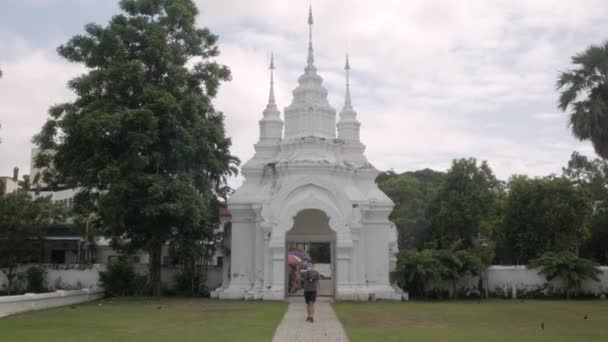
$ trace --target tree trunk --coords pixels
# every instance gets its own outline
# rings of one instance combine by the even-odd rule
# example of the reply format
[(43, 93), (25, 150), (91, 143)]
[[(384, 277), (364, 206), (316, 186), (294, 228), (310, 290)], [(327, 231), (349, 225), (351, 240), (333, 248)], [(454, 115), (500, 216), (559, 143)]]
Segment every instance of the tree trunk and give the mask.
[(15, 268), (13, 267), (9, 267), (7, 273), (7, 280), (8, 284), (7, 285), (7, 295), (11, 295), (12, 293), (13, 281), (15, 277)]
[(480, 272), (479, 278), (478, 281), (478, 286), (479, 296), (480, 298), (484, 298), (484, 291), (483, 276), (483, 272)]
[(150, 293), (153, 296), (161, 296), (161, 263), (162, 249), (162, 245), (151, 247), (149, 251), (150, 261), (149, 260)]

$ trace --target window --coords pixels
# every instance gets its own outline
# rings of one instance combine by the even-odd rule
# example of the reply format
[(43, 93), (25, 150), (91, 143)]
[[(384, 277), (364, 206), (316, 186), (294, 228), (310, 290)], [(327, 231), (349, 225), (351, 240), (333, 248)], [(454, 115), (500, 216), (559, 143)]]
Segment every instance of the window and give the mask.
[(107, 262), (108, 264), (114, 262), (118, 261), (120, 260), (120, 256), (116, 255), (110, 255), (109, 257), (108, 255)]
[(65, 264), (66, 256), (66, 252), (63, 250), (52, 250), (51, 253), (51, 263), (56, 264)]
[(138, 264), (140, 263), (141, 259), (141, 257), (139, 256), (132, 256), (132, 262)]
[(162, 261), (162, 265), (169, 265), (173, 264), (173, 260), (171, 256), (163, 256)]
[(223, 267), (223, 257), (219, 256), (216, 259), (216, 265), (219, 267)]

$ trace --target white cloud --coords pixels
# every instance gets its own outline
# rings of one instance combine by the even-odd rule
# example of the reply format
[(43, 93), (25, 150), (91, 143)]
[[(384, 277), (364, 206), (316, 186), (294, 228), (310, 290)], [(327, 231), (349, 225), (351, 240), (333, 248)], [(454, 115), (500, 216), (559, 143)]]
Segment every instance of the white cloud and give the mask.
[[(353, 99), (362, 124), (362, 138), (367, 146), (367, 157), (380, 169), (392, 168), (398, 171), (428, 167), (445, 169), (453, 158), (470, 156), (488, 160), (499, 176), (505, 178), (514, 173), (541, 175), (560, 171), (574, 148), (592, 154), (589, 144), (574, 141), (566, 126), (567, 115), (556, 112), (554, 82), (558, 71), (569, 68), (570, 57), (590, 44), (602, 41), (608, 28), (604, 15), (608, 10), (606, 1), (559, 2), (551, 1), (396, 1), (373, 2), (365, 0), (316, 1), (312, 2), (315, 16), (314, 37), (316, 64), (330, 92), (330, 101), (339, 112), (343, 101), (343, 55), (348, 51), (351, 57)], [(257, 122), (266, 103), (268, 92), (268, 57), (271, 50), (275, 52), (277, 101), (281, 109), (288, 105), (305, 63), (307, 32), (306, 19), (308, 3), (303, 1), (196, 0), (202, 13), (199, 22), (220, 35), (221, 61), (232, 68), (233, 81), (222, 85), (215, 106), (225, 113), (227, 130), (233, 139), (233, 152), (244, 161), (251, 157), (258, 134)], [(19, 62), (4, 62), (0, 56), (6, 75), (0, 82), (0, 113), (2, 117), (0, 174), (10, 173), (13, 165), (22, 163), (21, 151), (30, 151), (22, 145), (41, 126), (48, 106), (70, 97), (64, 82), (79, 70), (55, 57), (53, 51), (43, 51), (27, 42), (15, 40), (10, 43), (10, 53), (21, 58)], [(20, 80), (8, 76), (15, 63), (30, 71)], [(26, 138), (17, 139), (7, 125)], [(0, 44), (9, 40), (0, 34)]]
[(543, 112), (532, 115), (536, 118), (536, 119), (549, 121), (550, 120), (562, 120), (567, 116), (563, 113), (551, 112)]
[(5, 40), (7, 49), (13, 52), (14, 56), (10, 60), (2, 61), (3, 76), (0, 80), (0, 121), (1, 125), (0, 134), (2, 141), (0, 145), (0, 175), (8, 175), (14, 166), (18, 166), (23, 174), (28, 174), (30, 163), (31, 138), (41, 128), (47, 117), (47, 110), (51, 105), (63, 102), (72, 98), (66, 86), (67, 81), (82, 70), (79, 66), (65, 63), (58, 57), (45, 50), (30, 46), (20, 37)]

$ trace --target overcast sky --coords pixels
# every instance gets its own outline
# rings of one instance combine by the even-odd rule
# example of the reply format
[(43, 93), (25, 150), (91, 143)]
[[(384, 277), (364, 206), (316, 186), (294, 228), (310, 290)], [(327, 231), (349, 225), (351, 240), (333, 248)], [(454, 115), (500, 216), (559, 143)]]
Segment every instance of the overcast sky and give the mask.
[[(398, 172), (426, 168), (445, 170), (453, 158), (470, 157), (487, 160), (500, 178), (506, 179), (514, 173), (538, 176), (561, 172), (573, 149), (595, 157), (589, 143), (581, 143), (572, 138), (567, 126), (567, 116), (557, 110), (554, 85), (558, 72), (570, 68), (570, 56), (608, 38), (608, 0), (463, 1), (312, 0), (315, 23), (313, 31), (316, 65), (329, 92), (330, 102), (339, 112), (344, 102), (344, 55), (350, 53), (353, 103), (362, 123), (361, 136), (369, 160), (380, 170), (393, 169)], [(73, 95), (66, 89), (66, 81), (84, 71), (81, 67), (61, 60), (55, 49), (90, 22), (105, 24), (118, 11), (117, 0), (0, 0), (0, 64), (5, 76), (0, 81), (0, 175), (11, 175), (14, 165), (29, 173), (31, 138), (45, 122), (48, 106), (72, 99)], [(217, 108), (225, 113), (227, 130), (233, 141), (232, 152), (245, 161), (251, 157), (258, 134), (257, 122), (267, 101), (269, 80), (268, 61), (271, 49), (275, 53), (277, 102), (280, 108), (287, 106), (306, 61), (308, 1), (198, 0), (200, 26), (207, 26), (220, 37), (221, 61), (232, 69), (233, 80), (223, 85), (215, 102)]]

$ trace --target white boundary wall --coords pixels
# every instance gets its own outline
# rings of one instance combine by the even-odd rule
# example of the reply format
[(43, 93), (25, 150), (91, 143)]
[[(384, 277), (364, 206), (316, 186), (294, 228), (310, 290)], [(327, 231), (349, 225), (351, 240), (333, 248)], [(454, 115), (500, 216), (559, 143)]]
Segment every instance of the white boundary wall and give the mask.
[[(99, 271), (105, 271), (106, 266), (97, 264), (88, 266), (74, 265), (33, 264), (20, 267), (18, 272), (25, 272), (30, 266), (38, 266), (42, 268), (46, 271), (45, 278), (48, 289), (52, 291), (57, 289), (68, 290), (77, 290), (87, 288), (95, 288), (99, 286)], [(0, 290), (5, 290), (8, 283), (5, 275), (0, 270)], [(22, 288), (25, 284), (20, 284)]]
[(63, 306), (87, 302), (102, 298), (104, 294), (103, 290), (99, 289), (82, 289), (84, 290), (64, 291), (58, 291), (50, 293), (36, 294), (27, 294), (16, 296), (8, 296), (0, 297), (0, 317), (3, 317), (23, 312), (34, 311)]
[[(553, 296), (565, 294), (566, 287), (564, 282), (560, 280), (547, 281), (544, 275), (540, 274), (538, 269), (529, 269), (525, 266), (521, 265), (505, 266), (495, 265), (487, 268), (485, 274), (485, 280), (484, 285), (491, 296), (516, 298), (518, 296), (532, 295), (543, 296)], [(600, 273), (598, 281), (588, 279), (583, 282), (580, 290), (580, 294), (588, 296), (600, 296), (603, 294), (608, 296), (608, 266), (599, 266)], [(457, 281), (456, 290), (460, 295), (470, 293), (474, 294), (478, 292), (479, 277), (475, 277), (465, 276)], [(451, 284), (443, 283), (433, 283), (426, 286), (426, 290), (434, 290), (451, 291)]]
[[(45, 269), (46, 273), (45, 278), (48, 289), (52, 291), (60, 289), (65, 290), (93, 289), (99, 287), (99, 272), (107, 269), (106, 265), (102, 264), (96, 264), (88, 266), (78, 265), (73, 265), (34, 264), (21, 267), (18, 272), (25, 272), (30, 266), (39, 266)], [(222, 268), (215, 266), (208, 266), (207, 275), (207, 288), (214, 289), (222, 285)], [(179, 267), (163, 265), (161, 270), (163, 286), (172, 289), (175, 285), (175, 277), (179, 272)], [(138, 264), (135, 267), (136, 272), (141, 275), (147, 274), (148, 270), (148, 265)], [(0, 270), (0, 291), (5, 290), (8, 283), (5, 275)], [(25, 284), (21, 283), (20, 286), (24, 291)]]
[[(488, 290), (493, 294), (501, 294), (513, 297), (513, 290), (522, 293), (540, 292), (544, 295), (549, 295), (564, 294), (566, 289), (565, 283), (560, 280), (555, 280), (550, 282), (546, 281), (544, 275), (540, 274), (538, 269), (529, 269), (525, 266), (492, 266), (488, 268), (486, 273)], [(599, 266), (601, 272), (598, 277), (599, 281), (587, 279), (582, 282), (580, 293), (586, 295), (600, 296), (601, 294), (608, 295), (608, 266)]]

